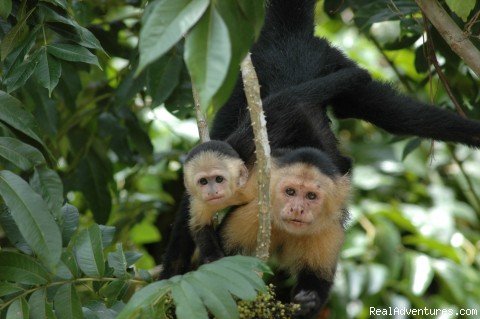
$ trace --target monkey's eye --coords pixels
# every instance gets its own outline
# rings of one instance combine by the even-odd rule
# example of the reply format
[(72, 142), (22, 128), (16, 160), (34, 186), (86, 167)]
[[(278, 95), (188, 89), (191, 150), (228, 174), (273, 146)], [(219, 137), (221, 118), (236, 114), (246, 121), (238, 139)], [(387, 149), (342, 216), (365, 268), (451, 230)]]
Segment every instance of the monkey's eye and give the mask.
[(287, 188), (285, 191), (285, 193), (289, 196), (294, 196), (295, 194), (295, 190), (292, 188)]
[(317, 196), (316, 194), (312, 192), (308, 192), (306, 197), (310, 200), (314, 200), (318, 197)]
[(202, 178), (198, 180), (198, 183), (202, 185), (206, 185), (208, 184), (208, 180), (206, 178)]
[(215, 179), (216, 182), (218, 183), (222, 183), (224, 179), (222, 176), (217, 176)]

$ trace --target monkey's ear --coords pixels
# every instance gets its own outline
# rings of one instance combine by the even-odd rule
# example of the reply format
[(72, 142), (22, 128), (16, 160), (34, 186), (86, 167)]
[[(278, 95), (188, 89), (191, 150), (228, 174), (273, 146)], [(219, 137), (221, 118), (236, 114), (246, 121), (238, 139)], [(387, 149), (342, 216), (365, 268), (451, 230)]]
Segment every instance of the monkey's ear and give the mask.
[(239, 176), (238, 181), (238, 187), (244, 187), (247, 182), (249, 173), (247, 168), (243, 163), (240, 168)]

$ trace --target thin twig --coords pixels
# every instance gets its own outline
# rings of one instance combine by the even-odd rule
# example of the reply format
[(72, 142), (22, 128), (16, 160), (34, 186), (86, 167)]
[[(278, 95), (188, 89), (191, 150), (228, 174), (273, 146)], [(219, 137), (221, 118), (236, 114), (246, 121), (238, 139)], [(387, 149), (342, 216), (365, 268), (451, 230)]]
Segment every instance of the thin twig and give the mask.
[(208, 130), (208, 125), (204, 115), (201, 110), (200, 100), (199, 97), (198, 92), (192, 82), (192, 91), (194, 100), (196, 117), (197, 125), (199, 133), (199, 137), (201, 142), (202, 143), (206, 142), (210, 140), (210, 138)]
[(454, 105), (456, 109), (458, 114), (463, 117), (466, 117), (466, 115), (460, 104), (453, 93), (447, 79), (440, 66), (435, 54), (435, 48), (433, 43), (430, 29), (428, 20), (424, 17), (425, 29), (427, 33), (426, 46), (427, 44), (427, 56), (428, 60), (432, 63), (446, 91)]
[(260, 87), (256, 73), (249, 53), (242, 62), (241, 67), (243, 82), (254, 133), (254, 142), (255, 142), (258, 173), (258, 201), (259, 211), (258, 215), (259, 221), (259, 228), (257, 237), (256, 256), (261, 259), (267, 260), (269, 255), (271, 227), (270, 220), (270, 197), (269, 190), (271, 165), (270, 152), (270, 147), (266, 127), (266, 122), (262, 106), (262, 101), (260, 95)]

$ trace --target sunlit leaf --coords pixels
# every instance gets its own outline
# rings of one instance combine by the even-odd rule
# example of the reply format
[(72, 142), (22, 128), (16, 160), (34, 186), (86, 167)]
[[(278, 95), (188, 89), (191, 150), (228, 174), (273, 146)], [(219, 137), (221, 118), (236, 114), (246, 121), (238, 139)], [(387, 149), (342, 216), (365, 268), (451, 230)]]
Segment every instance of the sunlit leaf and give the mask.
[(162, 0), (155, 4), (150, 13), (146, 22), (141, 30), (139, 47), (140, 53), (140, 62), (137, 71), (137, 75), (149, 64), (156, 60), (176, 44), (200, 18), (208, 7), (209, 0)]
[(225, 78), (230, 65), (231, 57), (231, 47), (229, 35), (227, 27), (217, 10), (212, 6), (200, 20), (199, 22), (186, 37), (184, 56), (195, 87), (199, 92), (201, 107), (205, 112), (212, 98), (221, 86)]

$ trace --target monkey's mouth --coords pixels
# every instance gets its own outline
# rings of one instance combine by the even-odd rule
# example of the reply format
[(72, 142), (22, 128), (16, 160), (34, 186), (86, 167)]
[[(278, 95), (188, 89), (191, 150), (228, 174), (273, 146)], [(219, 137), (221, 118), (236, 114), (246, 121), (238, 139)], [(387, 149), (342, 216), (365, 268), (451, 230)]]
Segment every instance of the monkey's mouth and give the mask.
[(205, 201), (210, 203), (214, 203), (224, 198), (223, 194), (222, 196), (214, 196), (206, 198)]
[(306, 226), (310, 224), (310, 222), (304, 220), (298, 219), (284, 219), (284, 223), (285, 222), (288, 224), (298, 227)]

